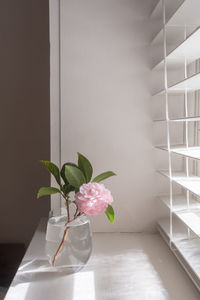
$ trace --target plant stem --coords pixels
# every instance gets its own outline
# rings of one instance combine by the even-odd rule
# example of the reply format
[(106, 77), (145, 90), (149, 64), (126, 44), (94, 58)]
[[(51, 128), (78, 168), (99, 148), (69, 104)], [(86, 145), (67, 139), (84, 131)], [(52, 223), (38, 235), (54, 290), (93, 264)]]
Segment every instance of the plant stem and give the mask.
[(82, 214), (79, 212), (77, 215), (78, 210), (77, 210), (76, 214), (72, 220), (71, 221), (67, 221), (66, 226), (66, 228), (64, 232), (62, 240), (57, 250), (55, 255), (54, 256), (52, 263), (52, 264), (54, 267), (57, 259), (57, 258), (61, 251), (63, 247), (67, 237), (68, 233), (70, 229), (70, 227), (68, 227), (68, 224), (73, 221)]
[(69, 205), (68, 199), (67, 197), (66, 202), (67, 214), (68, 222), (70, 222), (70, 218)]
[(65, 200), (66, 202), (67, 216), (67, 222), (70, 222), (70, 218), (69, 203), (69, 195), (64, 195), (66, 194), (62, 193), (61, 194)]
[(70, 227), (66, 226), (66, 228), (64, 232), (62, 240), (57, 250), (52, 262), (53, 266), (55, 266), (56, 260), (63, 247), (69, 231), (70, 229)]
[(57, 259), (57, 258), (61, 251), (63, 247), (67, 237), (68, 233), (70, 229), (70, 227), (68, 225), (70, 222), (74, 220), (81, 215), (78, 211), (78, 207), (76, 207), (76, 211), (74, 215), (74, 217), (71, 221), (70, 219), (69, 202), (69, 195), (65, 195), (65, 194), (61, 192), (61, 194), (65, 200), (66, 202), (67, 216), (67, 220), (66, 227), (64, 232), (63, 237), (54, 257), (52, 263), (52, 264), (54, 267)]
[(76, 205), (76, 210), (74, 215), (74, 219), (77, 217), (78, 213), (78, 207)]

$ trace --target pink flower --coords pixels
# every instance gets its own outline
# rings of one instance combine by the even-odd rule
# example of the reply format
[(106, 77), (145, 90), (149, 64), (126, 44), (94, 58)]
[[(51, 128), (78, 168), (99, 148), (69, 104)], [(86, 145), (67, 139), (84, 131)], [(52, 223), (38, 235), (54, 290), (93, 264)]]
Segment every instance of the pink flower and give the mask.
[(100, 214), (105, 211), (107, 207), (113, 200), (112, 196), (109, 190), (105, 188), (106, 187), (102, 184), (89, 182), (90, 183), (84, 184), (82, 185), (79, 192), (75, 194), (75, 201), (78, 207), (79, 212), (83, 212), (87, 214), (88, 215), (96, 215)]

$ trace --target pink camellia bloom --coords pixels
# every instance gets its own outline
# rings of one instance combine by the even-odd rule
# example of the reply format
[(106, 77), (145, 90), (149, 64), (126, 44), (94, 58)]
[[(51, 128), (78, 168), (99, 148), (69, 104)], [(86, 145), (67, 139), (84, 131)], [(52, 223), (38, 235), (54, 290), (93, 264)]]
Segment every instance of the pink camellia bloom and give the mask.
[(112, 196), (109, 190), (105, 188), (106, 187), (102, 184), (89, 182), (90, 183), (84, 184), (82, 185), (79, 192), (75, 194), (75, 201), (78, 207), (79, 212), (83, 213), (83, 212), (88, 215), (96, 215), (100, 214), (105, 211), (107, 207), (113, 200)]

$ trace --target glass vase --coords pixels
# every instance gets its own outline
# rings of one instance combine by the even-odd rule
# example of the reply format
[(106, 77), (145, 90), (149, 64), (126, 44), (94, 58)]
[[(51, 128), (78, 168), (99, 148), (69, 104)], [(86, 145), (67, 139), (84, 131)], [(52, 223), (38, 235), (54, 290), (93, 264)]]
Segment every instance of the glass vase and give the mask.
[[(54, 266), (52, 266), (53, 270), (63, 271), (68, 274), (72, 273), (77, 272), (83, 268), (86, 264), (91, 255), (92, 247), (92, 239), (90, 223), (89, 218), (85, 215), (81, 215), (67, 225), (69, 229), (67, 236), (62, 249), (56, 259)], [(48, 258), (50, 264), (53, 265), (53, 260), (56, 253), (62, 241), (63, 235), (66, 228), (67, 218), (66, 216), (58, 216), (49, 218), (47, 226), (46, 237), (46, 254)]]

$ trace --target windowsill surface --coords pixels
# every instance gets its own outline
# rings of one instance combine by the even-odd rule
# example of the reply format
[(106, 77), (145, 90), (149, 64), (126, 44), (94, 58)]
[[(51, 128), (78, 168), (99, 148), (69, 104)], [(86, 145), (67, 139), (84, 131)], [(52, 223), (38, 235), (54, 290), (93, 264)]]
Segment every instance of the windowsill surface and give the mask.
[[(134, 299), (141, 300), (151, 299), (158, 300), (170, 299), (179, 300), (195, 300), (199, 299), (199, 294), (193, 284), (187, 276), (173, 255), (162, 240), (159, 235), (155, 234), (119, 233), (93, 233), (93, 253), (87, 265), (78, 273), (70, 275), (62, 275), (62, 273), (51, 274), (30, 272), (22, 273), (18, 271), (7, 294), (5, 300), (92, 300), (130, 300)], [(41, 260), (46, 259), (44, 251), (45, 239), (45, 220), (42, 220), (36, 231), (24, 258), (22, 263), (34, 261), (35, 265)]]

